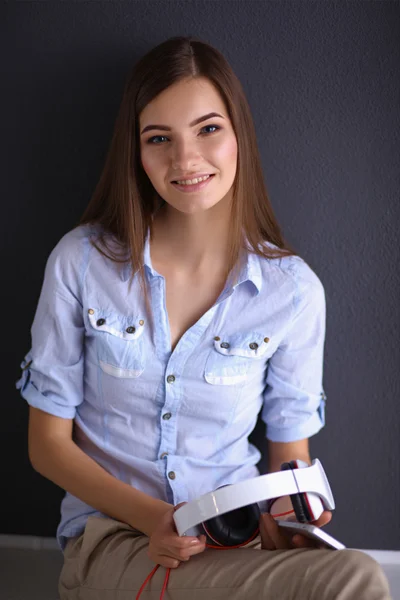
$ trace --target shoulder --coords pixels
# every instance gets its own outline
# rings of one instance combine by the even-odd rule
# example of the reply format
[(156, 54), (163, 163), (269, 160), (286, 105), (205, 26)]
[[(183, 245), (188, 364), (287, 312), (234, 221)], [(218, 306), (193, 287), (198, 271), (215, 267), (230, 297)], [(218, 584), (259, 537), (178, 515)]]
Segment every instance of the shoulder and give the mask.
[[(320, 278), (310, 265), (300, 255), (292, 255), (276, 258), (260, 258), (264, 274), (269, 276), (273, 273), (275, 277), (279, 282), (288, 284), (292, 289), (295, 301), (304, 296), (320, 297), (324, 297), (324, 287)], [(269, 242), (265, 242), (270, 249), (277, 249), (277, 246)]]
[(83, 280), (88, 262), (90, 254), (93, 248), (91, 240), (97, 237), (100, 231), (99, 226), (87, 225), (79, 225), (63, 235), (52, 249), (47, 260), (45, 270), (45, 278), (52, 279), (57, 287), (67, 287), (76, 291)]
[(62, 236), (51, 251), (47, 262), (54, 263), (63, 263), (74, 262), (81, 257), (85, 250), (90, 244), (91, 239), (95, 238), (100, 233), (100, 228), (92, 225), (79, 225)]
[(293, 279), (297, 287), (306, 288), (310, 288), (316, 291), (324, 288), (321, 280), (317, 274), (303, 258), (297, 255), (293, 255), (291, 256), (280, 259), (280, 269), (289, 277)]

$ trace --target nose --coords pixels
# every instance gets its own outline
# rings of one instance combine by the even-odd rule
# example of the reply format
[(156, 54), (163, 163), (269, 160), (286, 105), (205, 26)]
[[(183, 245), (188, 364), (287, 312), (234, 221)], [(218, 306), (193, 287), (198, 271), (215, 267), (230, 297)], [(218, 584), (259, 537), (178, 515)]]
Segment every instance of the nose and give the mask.
[(189, 171), (191, 170), (191, 165), (196, 164), (201, 156), (196, 141), (184, 139), (180, 139), (171, 145), (171, 157), (172, 167), (174, 170)]

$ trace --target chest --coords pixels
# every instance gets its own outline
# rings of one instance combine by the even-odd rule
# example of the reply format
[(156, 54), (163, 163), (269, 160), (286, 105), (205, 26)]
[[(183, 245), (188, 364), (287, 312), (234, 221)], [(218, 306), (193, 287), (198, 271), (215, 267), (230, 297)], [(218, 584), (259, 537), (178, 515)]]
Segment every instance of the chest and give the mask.
[(226, 282), (225, 278), (219, 277), (179, 278), (175, 276), (164, 273), (165, 283), (166, 305), (169, 324), (172, 352), (184, 333), (192, 326), (213, 306), (223, 290)]

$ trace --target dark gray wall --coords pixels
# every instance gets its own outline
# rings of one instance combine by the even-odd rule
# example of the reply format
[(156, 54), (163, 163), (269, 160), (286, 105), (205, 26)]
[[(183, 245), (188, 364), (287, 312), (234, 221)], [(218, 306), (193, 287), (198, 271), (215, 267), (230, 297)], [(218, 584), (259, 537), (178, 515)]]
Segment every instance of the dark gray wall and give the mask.
[[(39, 295), (47, 256), (63, 234), (73, 227), (89, 199), (102, 168), (127, 73), (135, 61), (148, 49), (175, 34), (194, 34), (223, 51), (242, 82), (253, 112), (267, 187), (283, 231), (324, 283), (327, 301), (327, 329), (325, 363), (326, 428), (311, 440), (312, 457), (318, 457), (327, 471), (338, 507), (326, 530), (350, 547), (400, 549), (399, 387), (399, 87), (399, 2), (320, 2), (208, 1), (160, 2), (24, 2), (1, 4), (2, 107), (3, 133), (1, 242), (3, 247), (2, 343), (1, 494), (0, 533), (54, 535), (63, 491), (31, 470), (27, 456), (27, 406), (13, 385), (19, 374), (19, 364), (30, 345), (30, 328)], [(266, 445), (261, 424), (254, 435), (260, 448)]]

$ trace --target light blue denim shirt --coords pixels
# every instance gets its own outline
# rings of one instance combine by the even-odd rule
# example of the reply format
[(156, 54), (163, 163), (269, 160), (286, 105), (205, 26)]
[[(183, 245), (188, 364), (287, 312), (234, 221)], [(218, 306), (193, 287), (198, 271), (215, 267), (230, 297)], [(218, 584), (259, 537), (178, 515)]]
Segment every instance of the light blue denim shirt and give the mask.
[[(324, 288), (314, 271), (299, 256), (269, 259), (245, 251), (240, 275), (234, 285), (229, 279), (218, 300), (182, 337), (172, 353), (166, 306), (165, 279), (152, 268), (148, 234), (144, 251), (144, 263), (155, 321), (154, 336), (148, 326), (143, 296), (137, 274), (130, 292), (127, 287), (131, 266), (121, 268), (91, 246), (90, 237), (96, 235), (96, 226), (78, 226), (64, 235), (51, 252), (46, 265), (43, 283), (31, 330), (32, 340), (31, 348), (21, 363), (22, 375), (15, 385), (29, 404), (55, 416), (75, 420), (74, 440), (79, 447), (115, 477), (154, 497), (175, 505), (226, 485), (259, 475), (257, 464), (262, 454), (248, 440), (261, 410), (268, 440), (282, 442), (296, 441), (316, 434), (325, 424), (325, 396), (322, 382), (326, 311)], [(67, 492), (63, 498), (57, 536), (61, 548), (65, 548), (66, 538), (81, 533), (89, 515), (103, 515)]]

